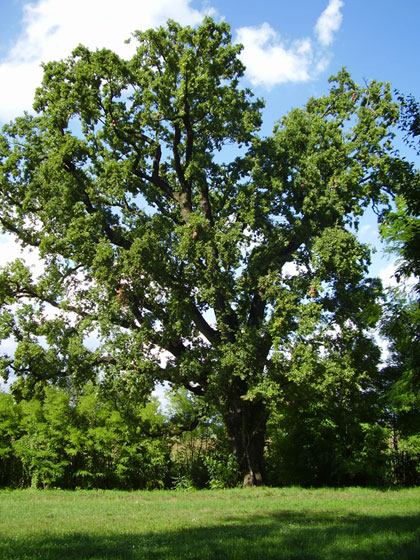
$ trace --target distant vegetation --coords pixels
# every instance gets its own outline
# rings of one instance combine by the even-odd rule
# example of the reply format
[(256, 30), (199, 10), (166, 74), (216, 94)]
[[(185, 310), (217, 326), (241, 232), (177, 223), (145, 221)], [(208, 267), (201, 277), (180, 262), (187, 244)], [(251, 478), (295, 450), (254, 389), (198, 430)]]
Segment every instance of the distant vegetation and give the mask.
[[(223, 424), (217, 414), (203, 413), (197, 418), (198, 405), (190, 400), (185, 391), (173, 394), (167, 412), (163, 415), (155, 398), (143, 407), (131, 402), (127, 398), (112, 391), (104, 393), (99, 386), (89, 383), (76, 392), (52, 386), (45, 388), (42, 397), (16, 402), (12, 394), (0, 393), (0, 487), (17, 487), (79, 489), (99, 488), (106, 489), (219, 488), (236, 486), (241, 482), (235, 458), (231, 453)], [(394, 486), (420, 484), (418, 467), (419, 453), (408, 432), (398, 431), (383, 411), (381, 423), (373, 416), (377, 411), (376, 403), (343, 394), (336, 402), (318, 397), (298, 412), (287, 407), (273, 411), (269, 424), (266, 446), (266, 481), (273, 485), (335, 486), (348, 485)]]

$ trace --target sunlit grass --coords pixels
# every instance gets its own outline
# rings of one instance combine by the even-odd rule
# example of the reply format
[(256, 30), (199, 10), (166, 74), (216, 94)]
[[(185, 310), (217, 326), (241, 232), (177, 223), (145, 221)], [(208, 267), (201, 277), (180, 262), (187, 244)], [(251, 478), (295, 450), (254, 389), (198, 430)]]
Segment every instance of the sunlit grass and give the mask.
[(277, 559), (298, 560), (377, 559), (418, 560), (420, 556), (420, 489), (393, 491), (378, 491), (362, 489), (330, 490), (277, 489), (263, 488), (259, 489), (188, 492), (132, 492), (7, 491), (0, 492), (0, 558), (17, 560), (30, 559), (50, 560), (85, 559), (195, 559), (204, 560), (235, 559), (242, 560)]

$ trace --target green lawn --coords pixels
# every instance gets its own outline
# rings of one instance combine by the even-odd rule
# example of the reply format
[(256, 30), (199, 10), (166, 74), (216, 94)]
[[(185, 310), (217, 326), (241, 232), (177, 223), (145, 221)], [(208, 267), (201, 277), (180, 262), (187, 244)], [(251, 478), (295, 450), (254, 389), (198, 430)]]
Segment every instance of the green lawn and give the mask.
[(315, 490), (262, 488), (258, 489), (187, 492), (164, 491), (158, 492), (76, 491), (0, 491), (0, 558), (17, 560), (32, 559), (82, 560), (87, 559), (147, 559), (248, 560), (259, 559), (310, 560), (387, 559), (391, 560), (420, 559), (420, 488), (396, 491), (379, 491), (363, 489), (330, 490), (326, 489)]

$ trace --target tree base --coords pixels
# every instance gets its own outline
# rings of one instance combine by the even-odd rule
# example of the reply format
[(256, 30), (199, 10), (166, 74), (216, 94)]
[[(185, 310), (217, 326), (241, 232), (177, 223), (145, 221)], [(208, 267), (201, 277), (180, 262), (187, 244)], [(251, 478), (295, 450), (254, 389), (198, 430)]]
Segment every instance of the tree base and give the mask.
[(244, 478), (243, 481), (243, 487), (249, 487), (262, 486), (263, 484), (263, 479), (261, 473), (257, 472), (259, 473), (247, 473)]

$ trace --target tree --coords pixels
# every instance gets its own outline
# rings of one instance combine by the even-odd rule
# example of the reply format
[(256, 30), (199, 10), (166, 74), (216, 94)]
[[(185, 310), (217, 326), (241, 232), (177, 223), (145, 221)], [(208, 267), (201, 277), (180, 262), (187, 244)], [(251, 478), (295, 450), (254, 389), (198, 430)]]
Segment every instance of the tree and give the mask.
[[(268, 424), (268, 441), (266, 457), (266, 477), (272, 485), (330, 486), (357, 485), (388, 485), (391, 479), (390, 472), (389, 450), (390, 430), (382, 425), (382, 412), (383, 404), (378, 397), (378, 389), (382, 389), (380, 376), (377, 370), (378, 350), (371, 341), (358, 339), (357, 333), (347, 332), (348, 342), (352, 339), (352, 344), (336, 344), (335, 352), (330, 352), (324, 357), (315, 356), (311, 370), (299, 375), (300, 366), (293, 376), (289, 374), (289, 384), (283, 390), (288, 397), (274, 404)], [(358, 346), (358, 352), (353, 346)]]
[[(376, 322), (378, 283), (367, 278), (369, 252), (355, 237), (356, 222), (369, 202), (384, 203), (404, 169), (391, 153), (392, 128), (400, 114), (387, 85), (374, 82), (360, 88), (344, 70), (334, 79), (330, 94), (291, 112), (279, 122), (270, 138), (258, 138), (263, 103), (239, 84), (245, 69), (238, 57), (242, 46), (232, 44), (228, 25), (207, 19), (196, 30), (169, 21), (166, 28), (135, 33), (138, 49), (129, 61), (106, 49), (93, 52), (80, 45), (67, 60), (45, 64), (43, 86), (36, 91), (35, 117), (25, 115), (4, 128), (1, 143), (1, 225), (26, 245), (37, 248), (46, 265), (43, 273), (35, 279), (20, 261), (3, 270), (0, 281), (3, 337), (14, 336), (18, 343), (15, 358), (3, 357), (3, 373), (16, 375), (15, 391), (33, 391), (38, 384), (68, 378), (84, 380), (100, 371), (103, 379), (117, 378), (121, 386), (141, 397), (149, 394), (156, 381), (184, 387), (217, 408), (225, 424), (230, 443), (246, 485), (262, 482), (265, 433), (270, 401), (283, 395), (290, 376), (301, 375), (355, 332), (359, 341), (369, 339), (368, 329)], [(90, 351), (83, 343), (87, 334), (96, 332), (99, 347)], [(370, 345), (354, 343), (354, 353)], [(14, 316), (9, 306), (18, 304), (20, 309)]]
[[(389, 346), (389, 355), (383, 372), (387, 387), (385, 398), (388, 421), (392, 426), (394, 434), (394, 448), (396, 457), (395, 478), (400, 482), (411, 484), (418, 483), (419, 470), (417, 466), (420, 450), (419, 416), (420, 362), (419, 346), (420, 336), (420, 173), (412, 163), (410, 171), (397, 186), (393, 205), (382, 216), (380, 232), (391, 253), (397, 256), (398, 267), (395, 275), (400, 285), (396, 288), (388, 290), (388, 297), (381, 325), (382, 335), (387, 339)], [(408, 147), (413, 149), (420, 156), (420, 147), (418, 140), (420, 133), (420, 104), (412, 97), (399, 94), (401, 108), (399, 126), (405, 135), (404, 139)], [(408, 285), (415, 282), (413, 291)]]
[[(417, 278), (417, 291), (420, 291), (420, 249), (420, 174), (413, 164), (405, 163), (408, 172), (397, 187), (395, 193), (394, 205), (383, 214), (381, 222), (381, 233), (390, 250), (399, 256), (399, 266), (397, 270), (397, 279), (407, 278), (412, 275)], [(411, 96), (405, 97), (399, 93), (399, 99), (401, 106), (399, 125), (404, 134), (404, 140), (408, 147), (414, 149), (417, 155), (420, 155), (420, 145), (417, 138), (420, 134), (420, 104)]]
[(419, 301), (411, 294), (404, 293), (399, 289), (389, 290), (388, 300), (381, 323), (381, 333), (387, 341), (389, 353), (386, 364), (381, 373), (385, 381), (383, 385), (385, 389), (383, 397), (385, 422), (392, 428), (393, 436), (394, 466), (394, 477), (397, 482), (409, 485), (419, 484), (420, 430), (420, 353), (419, 349), (420, 333), (420, 308)]

